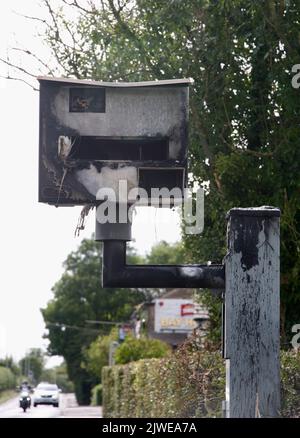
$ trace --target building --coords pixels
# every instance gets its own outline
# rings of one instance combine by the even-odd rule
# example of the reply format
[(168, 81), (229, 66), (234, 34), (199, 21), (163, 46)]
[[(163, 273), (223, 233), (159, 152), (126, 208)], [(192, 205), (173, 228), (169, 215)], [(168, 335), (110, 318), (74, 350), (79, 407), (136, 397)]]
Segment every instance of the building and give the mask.
[(198, 326), (201, 330), (205, 330), (209, 319), (207, 310), (194, 301), (194, 289), (173, 289), (148, 303), (143, 303), (138, 312), (143, 314), (143, 319), (145, 319), (145, 326), (148, 337), (161, 340), (167, 343), (174, 348), (183, 343), (187, 337), (193, 333)]

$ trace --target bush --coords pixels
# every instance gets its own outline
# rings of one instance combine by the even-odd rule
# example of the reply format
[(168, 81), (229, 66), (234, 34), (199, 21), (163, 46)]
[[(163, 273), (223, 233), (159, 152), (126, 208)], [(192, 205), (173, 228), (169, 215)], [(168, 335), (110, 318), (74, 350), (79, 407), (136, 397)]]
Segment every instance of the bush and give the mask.
[(16, 384), (16, 378), (15, 376), (9, 368), (4, 367), (0, 366), (0, 391), (11, 389), (15, 388)]
[(116, 364), (124, 364), (142, 359), (153, 358), (160, 358), (165, 356), (170, 353), (170, 349), (169, 345), (159, 340), (155, 339), (144, 338), (138, 339), (128, 336), (122, 344), (116, 349), (115, 356), (115, 360)]
[(104, 336), (100, 336), (94, 340), (84, 352), (84, 360), (81, 366), (86, 369), (90, 373), (97, 378), (97, 382), (101, 380), (101, 373), (103, 367), (109, 364), (109, 352), (111, 343), (118, 340), (118, 331), (114, 328), (109, 335)]
[(101, 406), (102, 404), (102, 386), (103, 385), (99, 384), (94, 387), (93, 386), (92, 392), (91, 405), (94, 406)]
[[(182, 418), (205, 417), (222, 417), (222, 402), (225, 398), (225, 365), (220, 352), (198, 351), (191, 342), (187, 342), (171, 356), (159, 359), (146, 359), (126, 364), (103, 368), (102, 378), (103, 392), (103, 417), (108, 418), (147, 418), (156, 418), (177, 417)], [(286, 417), (300, 417), (300, 352), (289, 351), (281, 354), (282, 409), (281, 416)]]

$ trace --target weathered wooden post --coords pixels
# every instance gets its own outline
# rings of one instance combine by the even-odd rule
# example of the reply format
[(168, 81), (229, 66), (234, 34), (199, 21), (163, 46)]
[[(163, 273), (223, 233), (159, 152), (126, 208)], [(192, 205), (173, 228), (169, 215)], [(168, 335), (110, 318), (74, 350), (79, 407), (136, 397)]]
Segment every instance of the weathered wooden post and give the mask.
[(228, 212), (228, 253), (225, 260), (225, 284), (224, 341), (226, 364), (226, 417), (233, 418), (274, 417), (279, 416), (280, 404), (280, 364), (279, 313), (280, 269), (279, 252), (280, 248), (279, 225), (280, 210), (272, 207), (262, 207), (258, 208), (234, 208)]

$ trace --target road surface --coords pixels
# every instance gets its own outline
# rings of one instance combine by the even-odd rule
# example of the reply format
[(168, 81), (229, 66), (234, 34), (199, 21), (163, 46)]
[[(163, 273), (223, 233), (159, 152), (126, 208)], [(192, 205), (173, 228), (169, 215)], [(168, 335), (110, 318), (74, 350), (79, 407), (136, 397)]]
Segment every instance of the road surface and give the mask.
[(0, 418), (92, 418), (90, 417), (99, 418), (102, 416), (101, 407), (79, 406), (77, 405), (74, 394), (61, 394), (60, 403), (60, 408), (55, 408), (51, 406), (44, 405), (40, 405), (36, 407), (32, 407), (25, 412), (18, 406), (19, 396), (0, 405)]

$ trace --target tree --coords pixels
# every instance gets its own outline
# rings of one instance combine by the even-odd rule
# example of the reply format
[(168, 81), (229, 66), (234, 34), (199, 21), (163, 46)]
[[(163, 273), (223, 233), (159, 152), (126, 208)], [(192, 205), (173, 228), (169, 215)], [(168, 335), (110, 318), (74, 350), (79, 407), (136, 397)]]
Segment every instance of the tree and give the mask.
[(0, 367), (4, 367), (10, 369), (15, 376), (19, 376), (21, 374), (21, 370), (17, 363), (14, 360), (12, 356), (8, 356), (0, 360)]
[(99, 244), (93, 240), (84, 239), (77, 250), (70, 254), (64, 264), (65, 271), (60, 279), (53, 287), (53, 298), (42, 311), (48, 333), (46, 337), (50, 340), (49, 354), (63, 356), (65, 360), (69, 377), (74, 382), (76, 395), (79, 403), (88, 404), (90, 400), (90, 390), (99, 381), (86, 369), (81, 366), (84, 359), (84, 351), (99, 334), (108, 334), (110, 325), (104, 324), (98, 328), (86, 322), (95, 320), (104, 322), (127, 321), (132, 312), (135, 305), (144, 300), (144, 294), (141, 290), (117, 289), (110, 289), (102, 288), (100, 283), (101, 273), (101, 249)]
[(44, 369), (45, 360), (44, 355), (41, 349), (37, 348), (33, 348), (20, 360), (19, 365), (21, 370), (24, 376), (27, 376), (30, 381), (35, 384), (39, 382)]
[[(291, 86), (291, 67), (299, 62), (299, 26), (300, 12), (298, 1), (267, 0), (263, 2), (248, 0), (192, 0), (185, 2), (178, 0), (167, 0), (163, 2), (156, 0), (114, 0), (61, 2), (63, 9), (53, 10), (48, 0), (43, 1), (49, 13), (49, 19), (46, 23), (45, 38), (61, 71), (69, 77), (109, 80), (142, 80), (181, 77), (193, 77), (196, 83), (191, 87), (190, 160), (191, 184), (194, 180), (204, 187), (206, 192), (205, 215), (205, 228), (201, 237), (184, 236), (187, 260), (199, 263), (206, 260), (220, 261), (226, 252), (225, 225), (225, 213), (229, 208), (268, 205), (279, 206), (281, 211), (281, 322), (286, 334), (297, 320), (300, 301), (300, 236), (299, 230), (300, 214), (300, 174), (299, 170), (300, 150), (297, 145), (300, 133), (299, 118), (300, 108), (299, 91)], [(76, 17), (69, 15), (69, 8), (76, 12)]]
[(152, 247), (150, 252), (145, 259), (148, 264), (180, 264), (184, 263), (185, 256), (184, 252), (184, 248), (181, 242), (173, 243), (175, 244), (170, 244), (164, 241), (161, 241)]
[(117, 364), (125, 364), (133, 361), (137, 361), (142, 359), (157, 358), (165, 357), (167, 355), (171, 352), (169, 345), (157, 339), (152, 339), (146, 338), (136, 339), (131, 336), (127, 336), (124, 342), (116, 349), (115, 356), (115, 360)]

